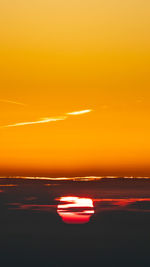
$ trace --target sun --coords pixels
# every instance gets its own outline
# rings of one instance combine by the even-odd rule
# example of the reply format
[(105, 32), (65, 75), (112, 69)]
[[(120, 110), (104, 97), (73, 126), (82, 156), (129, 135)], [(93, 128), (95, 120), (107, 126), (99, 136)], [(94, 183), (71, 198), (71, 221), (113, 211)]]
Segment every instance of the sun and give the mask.
[(73, 196), (65, 196), (59, 198), (60, 204), (58, 204), (57, 208), (57, 212), (64, 222), (70, 224), (81, 224), (88, 223), (91, 217), (94, 213), (94, 209), (93, 200), (89, 198), (84, 198)]

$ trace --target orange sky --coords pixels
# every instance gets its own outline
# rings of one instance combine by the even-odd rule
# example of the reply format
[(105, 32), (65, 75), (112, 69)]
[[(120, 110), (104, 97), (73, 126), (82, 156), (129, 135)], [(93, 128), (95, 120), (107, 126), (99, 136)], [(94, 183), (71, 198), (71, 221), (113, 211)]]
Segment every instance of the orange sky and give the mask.
[[(0, 132), (0, 175), (53, 175), (51, 176), (70, 175), (150, 175), (150, 81), (150, 18), (149, 13), (150, 1), (134, 0), (121, 1), (117, 0), (82, 0), (58, 0), (54, 1), (42, 0), (19, 0), (13, 1), (7, 0), (1, 2), (0, 17)], [(4, 127), (12, 124), (41, 121), (45, 118), (55, 118), (60, 119), (52, 122)], [(93, 110), (89, 113), (74, 115), (65, 115), (69, 113), (88, 109)]]

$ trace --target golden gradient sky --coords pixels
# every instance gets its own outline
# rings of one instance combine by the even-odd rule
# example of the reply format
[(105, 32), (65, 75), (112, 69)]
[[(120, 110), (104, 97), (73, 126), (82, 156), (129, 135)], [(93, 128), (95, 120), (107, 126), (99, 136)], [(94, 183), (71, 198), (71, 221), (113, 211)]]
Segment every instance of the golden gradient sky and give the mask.
[[(18, 175), (22, 174), (29, 175), (117, 175), (150, 175), (150, 27), (150, 1), (142, 0), (57, 0), (2, 0), (0, 6), (0, 175), (6, 174)], [(70, 115), (65, 119), (53, 122), (4, 128), (2, 126), (11, 125), (17, 123), (39, 121), (44, 118), (60, 118), (68, 113), (92, 108), (92, 112), (76, 116)], [(19, 105), (13, 102), (24, 103)]]

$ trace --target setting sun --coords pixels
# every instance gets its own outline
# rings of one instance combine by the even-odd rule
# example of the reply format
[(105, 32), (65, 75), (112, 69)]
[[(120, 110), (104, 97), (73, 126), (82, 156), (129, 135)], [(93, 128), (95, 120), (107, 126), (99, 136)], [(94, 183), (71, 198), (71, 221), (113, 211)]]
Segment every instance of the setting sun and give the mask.
[(60, 203), (57, 207), (57, 211), (60, 216), (65, 223), (72, 224), (81, 224), (88, 223), (91, 217), (94, 213), (94, 208), (92, 199), (87, 198), (83, 198), (70, 196), (65, 196), (67, 197), (62, 197), (59, 199)]

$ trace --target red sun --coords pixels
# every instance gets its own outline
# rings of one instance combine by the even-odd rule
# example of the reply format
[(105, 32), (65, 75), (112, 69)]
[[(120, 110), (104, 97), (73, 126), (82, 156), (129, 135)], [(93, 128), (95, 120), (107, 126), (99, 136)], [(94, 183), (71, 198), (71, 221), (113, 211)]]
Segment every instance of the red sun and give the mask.
[(59, 198), (60, 204), (58, 204), (57, 208), (57, 212), (64, 222), (68, 224), (83, 224), (88, 223), (91, 217), (94, 213), (94, 211), (93, 200), (89, 198), (83, 198), (71, 196), (67, 196)]

